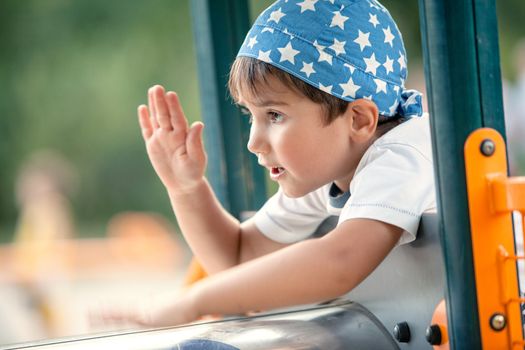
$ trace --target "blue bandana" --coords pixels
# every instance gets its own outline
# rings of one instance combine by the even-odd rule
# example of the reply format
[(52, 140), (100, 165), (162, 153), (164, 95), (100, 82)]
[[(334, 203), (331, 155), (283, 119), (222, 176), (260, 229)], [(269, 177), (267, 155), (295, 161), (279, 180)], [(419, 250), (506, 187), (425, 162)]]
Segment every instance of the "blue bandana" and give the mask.
[(414, 90), (405, 90), (404, 85), (407, 75), (406, 53), (401, 35), (394, 21), (387, 10), (375, 0), (278, 0), (259, 16), (247, 35), (238, 55), (252, 57), (273, 65), (301, 79), (319, 89), (344, 100), (351, 101), (362, 98), (369, 99), (376, 103), (381, 115), (388, 116), (400, 115), (407, 117), (423, 115), (421, 94)]

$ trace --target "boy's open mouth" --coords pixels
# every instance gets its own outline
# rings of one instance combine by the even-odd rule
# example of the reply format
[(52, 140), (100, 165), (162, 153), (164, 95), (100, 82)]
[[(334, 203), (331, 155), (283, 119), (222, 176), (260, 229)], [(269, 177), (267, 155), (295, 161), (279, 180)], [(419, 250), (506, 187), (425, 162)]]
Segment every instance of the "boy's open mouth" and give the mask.
[(280, 176), (285, 172), (285, 168), (281, 167), (272, 167), (270, 173), (270, 175), (272, 179), (276, 179)]

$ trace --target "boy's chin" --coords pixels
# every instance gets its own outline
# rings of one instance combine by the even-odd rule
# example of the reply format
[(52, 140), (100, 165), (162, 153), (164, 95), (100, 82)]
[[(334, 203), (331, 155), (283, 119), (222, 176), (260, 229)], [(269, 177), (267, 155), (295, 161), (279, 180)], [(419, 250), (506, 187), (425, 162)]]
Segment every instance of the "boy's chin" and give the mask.
[(286, 196), (290, 198), (299, 198), (304, 196), (313, 191), (314, 190), (300, 189), (296, 188), (292, 188), (285, 186), (280, 186), (282, 191), (285, 195)]

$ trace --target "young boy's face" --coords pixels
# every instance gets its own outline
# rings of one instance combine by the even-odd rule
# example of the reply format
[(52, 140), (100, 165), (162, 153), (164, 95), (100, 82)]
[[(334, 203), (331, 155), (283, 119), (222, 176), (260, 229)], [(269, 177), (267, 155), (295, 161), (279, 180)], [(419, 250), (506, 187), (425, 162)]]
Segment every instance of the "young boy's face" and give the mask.
[(270, 78), (268, 87), (261, 90), (257, 96), (250, 96), (239, 93), (239, 104), (247, 108), (251, 116), (252, 121), (248, 149), (257, 156), (260, 164), (268, 169), (271, 179), (278, 182), (285, 194), (291, 197), (300, 197), (324, 185), (334, 181), (340, 186), (347, 188), (361, 155), (354, 152), (348, 132), (348, 121), (346, 117), (338, 117), (329, 125), (323, 125), (323, 111), (320, 105), (285, 86), (274, 78)]

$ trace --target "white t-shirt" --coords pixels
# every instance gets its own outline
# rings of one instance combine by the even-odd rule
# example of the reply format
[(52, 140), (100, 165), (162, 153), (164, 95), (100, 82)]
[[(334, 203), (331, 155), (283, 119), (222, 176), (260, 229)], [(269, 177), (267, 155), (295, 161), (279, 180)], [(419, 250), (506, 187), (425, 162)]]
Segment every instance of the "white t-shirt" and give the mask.
[(436, 206), (430, 132), (428, 115), (418, 118), (413, 118), (397, 126), (375, 141), (364, 154), (357, 167), (348, 192), (334, 198), (333, 185), (328, 184), (300, 198), (289, 198), (280, 190), (268, 200), (265, 204), (254, 216), (256, 226), (267, 237), (280, 243), (293, 243), (304, 239), (312, 235), (323, 220), (332, 215), (339, 216), (338, 224), (353, 218), (364, 218), (377, 220), (397, 226), (405, 230), (398, 244), (407, 243), (415, 239), (421, 216), (424, 212), (435, 210)]

